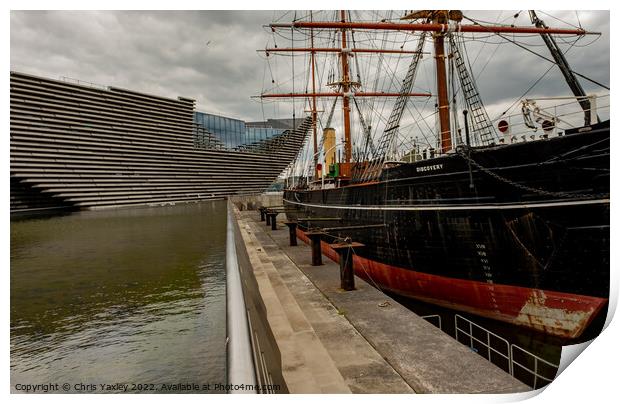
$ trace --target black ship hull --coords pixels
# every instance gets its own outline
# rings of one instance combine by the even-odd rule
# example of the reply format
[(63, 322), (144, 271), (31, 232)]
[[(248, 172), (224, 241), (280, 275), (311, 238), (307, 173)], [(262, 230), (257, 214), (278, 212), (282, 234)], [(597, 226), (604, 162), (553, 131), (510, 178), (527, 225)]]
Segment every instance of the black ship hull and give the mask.
[[(328, 231), (323, 240), (323, 251), (334, 260), (338, 258), (328, 244), (346, 236), (365, 245), (356, 255), (354, 262), (356, 274), (387, 291), (568, 338), (578, 337), (607, 303), (609, 292), (609, 121), (595, 126), (554, 138), (521, 143), (460, 150), (436, 158), (409, 163), (395, 163), (384, 170), (380, 179), (372, 183), (352, 184), (331, 189), (291, 189), (284, 192), (284, 204), (295, 211), (288, 212), (289, 219), (310, 218), (338, 218), (331, 222), (308, 222), (309, 227), (336, 227), (342, 229)], [(373, 225), (367, 228), (343, 229), (347, 227)]]

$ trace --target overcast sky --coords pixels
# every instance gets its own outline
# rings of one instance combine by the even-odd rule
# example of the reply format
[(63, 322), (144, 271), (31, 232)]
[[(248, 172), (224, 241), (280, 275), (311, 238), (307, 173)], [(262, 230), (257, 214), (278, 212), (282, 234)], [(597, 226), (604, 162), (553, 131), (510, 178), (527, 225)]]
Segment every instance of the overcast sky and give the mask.
[[(247, 120), (263, 119), (261, 105), (250, 97), (259, 94), (264, 86), (265, 61), (256, 52), (272, 40), (272, 35), (262, 27), (284, 13), (266, 11), (11, 11), (10, 65), (12, 70), (58, 79), (65, 76), (106, 86), (110, 85), (173, 98), (181, 96), (197, 99), (197, 109)], [(496, 39), (472, 43), (471, 58), (484, 46), (474, 64), (474, 72), (480, 73), (479, 88), (493, 114), (509, 105), (549, 68), (550, 64), (510, 44), (495, 46)], [(549, 25), (565, 27), (581, 24), (588, 29), (602, 32), (602, 36), (590, 46), (583, 47), (597, 37), (585, 37), (566, 53), (573, 69), (609, 85), (609, 11), (592, 12), (582, 11), (552, 13), (558, 20), (543, 14), (539, 15)], [(556, 68), (552, 70), (531, 94), (567, 95), (567, 88)], [(516, 11), (495, 12), (465, 11), (466, 15), (485, 20), (511, 22)], [(548, 56), (538, 36), (523, 38), (523, 42), (535, 45), (534, 50)], [(420, 78), (418, 89), (434, 92), (432, 80)], [(531, 25), (526, 12), (522, 12), (516, 23), (523, 25)], [(601, 91), (598, 87), (582, 82), (587, 91)], [(268, 113), (286, 113), (271, 108)], [(563, 49), (568, 49), (569, 44), (562, 44)]]

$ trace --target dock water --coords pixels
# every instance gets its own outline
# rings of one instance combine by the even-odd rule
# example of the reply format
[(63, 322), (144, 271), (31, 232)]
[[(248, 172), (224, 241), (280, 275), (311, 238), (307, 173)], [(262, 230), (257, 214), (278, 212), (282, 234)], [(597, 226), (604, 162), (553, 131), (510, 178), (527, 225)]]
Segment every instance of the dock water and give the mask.
[(259, 212), (252, 210), (235, 210), (234, 214), (266, 309), (268, 322), (281, 355), (282, 376), (290, 393), (507, 393), (530, 391), (530, 388), (487, 361), (377, 289), (356, 277), (356, 290), (347, 292), (340, 289), (339, 265), (324, 257), (322, 266), (312, 266), (310, 247), (300, 241), (298, 246), (290, 247), (288, 231), (282, 222), (284, 218), (278, 217), (278, 231), (260, 221)]

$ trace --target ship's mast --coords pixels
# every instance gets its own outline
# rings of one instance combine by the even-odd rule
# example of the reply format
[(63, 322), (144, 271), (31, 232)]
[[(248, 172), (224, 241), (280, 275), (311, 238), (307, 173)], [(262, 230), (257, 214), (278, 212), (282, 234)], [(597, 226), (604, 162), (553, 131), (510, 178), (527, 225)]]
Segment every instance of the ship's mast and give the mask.
[[(446, 59), (444, 42), (445, 32), (437, 32), (433, 34), (435, 54), (437, 85), (437, 98), (440, 129), (440, 149), (442, 154), (447, 152), (452, 149), (450, 125), (450, 115), (447, 84), (446, 67), (445, 61)], [(448, 10), (442, 10), (433, 12), (433, 23), (444, 24), (448, 22), (447, 14)]]
[[(316, 95), (312, 97), (312, 116), (313, 138), (313, 148), (314, 178), (318, 178), (318, 155), (317, 132), (317, 116), (316, 99)], [(311, 62), (312, 84), (312, 90), (313, 94), (316, 94), (315, 64), (314, 38), (314, 33), (311, 28)], [(312, 12), (310, 12), (310, 21), (312, 21)]]
[[(447, 30), (433, 33), (433, 39), (435, 55), (437, 90), (437, 103), (439, 119), (439, 124), (440, 154), (446, 153), (452, 149), (452, 139), (450, 125), (450, 108), (448, 96), (448, 90), (446, 70), (445, 35), (451, 30)], [(451, 21), (459, 24), (462, 19), (462, 13), (457, 10), (420, 10), (409, 14), (402, 18), (404, 20), (416, 20), (420, 19), (434, 24), (450, 26)]]
[[(434, 32), (433, 37), (437, 79), (437, 99), (440, 129), (441, 153), (446, 153), (452, 149), (448, 92), (446, 69), (446, 58), (444, 41), (446, 34), (453, 32), (486, 33), (494, 33), (575, 35), (596, 34), (582, 29), (561, 29), (544, 26), (529, 27), (507, 26), (489, 26), (478, 24), (469, 25), (461, 24), (462, 14), (459, 10), (424, 10), (411, 14), (403, 19), (424, 19), (423, 23), (394, 23), (388, 22), (372, 23), (347, 21), (345, 10), (340, 10), (340, 22), (316, 21), (298, 21), (290, 23), (279, 23), (269, 24), (272, 30), (283, 28), (311, 29), (311, 48), (272, 48), (265, 51), (294, 52), (311, 51), (313, 89), (312, 93), (261, 94), (260, 98), (280, 98), (313, 97), (312, 108), (314, 127), (315, 174), (317, 165), (316, 114), (316, 97), (343, 97), (344, 163), (350, 163), (352, 158), (350, 107), (350, 96), (360, 97), (367, 96), (387, 97), (410, 96), (429, 96), (429, 94), (419, 93), (404, 94), (396, 93), (366, 93), (359, 91), (352, 92), (352, 88), (360, 84), (351, 82), (349, 68), (349, 54), (354, 52), (401, 53), (411, 53), (407, 51), (389, 50), (348, 49), (346, 30), (388, 30), (406, 32)], [(336, 52), (340, 53), (342, 74), (338, 83), (338, 91), (317, 93), (315, 85), (315, 52)], [(313, 28), (341, 30), (342, 34), (341, 41), (341, 48), (314, 48)]]
[[(350, 163), (352, 159), (351, 127), (350, 118), (350, 97), (399, 97), (404, 95), (411, 97), (431, 97), (430, 93), (414, 92), (404, 94), (396, 92), (374, 92), (352, 91), (354, 88), (359, 91), (360, 83), (352, 82), (350, 76), (349, 62), (348, 58), (357, 53), (415, 54), (419, 52), (400, 49), (377, 49), (349, 48), (346, 34), (347, 28), (342, 28), (341, 47), (314, 47), (314, 31), (310, 26), (310, 47), (268, 48), (264, 50), (268, 57), (271, 53), (284, 53), (309, 52), (311, 56), (312, 93), (281, 93), (261, 94), (260, 98), (312, 98), (311, 109), (313, 124), (314, 167), (315, 179), (319, 176), (317, 168), (318, 164), (317, 125), (318, 121), (317, 116), (316, 99), (328, 97), (343, 97), (344, 155), (344, 162)], [(327, 84), (331, 87), (336, 87), (334, 92), (316, 92), (316, 54), (320, 53), (338, 53), (341, 60), (341, 74), (337, 81)], [(340, 10), (340, 24), (346, 24), (346, 10)], [(310, 13), (310, 23), (314, 23), (312, 13)], [(272, 29), (275, 29), (275, 25), (271, 24)], [(289, 24), (289, 28), (293, 26)]]
[[(350, 81), (348, 59), (346, 28), (342, 27), (342, 51), (340, 55), (341, 56), (342, 70), (342, 78), (343, 106), (344, 143), (344, 163), (351, 163), (352, 147), (351, 141), (350, 114), (350, 102), (349, 98), (350, 90)], [(341, 9), (341, 22), (346, 24), (346, 11)]]

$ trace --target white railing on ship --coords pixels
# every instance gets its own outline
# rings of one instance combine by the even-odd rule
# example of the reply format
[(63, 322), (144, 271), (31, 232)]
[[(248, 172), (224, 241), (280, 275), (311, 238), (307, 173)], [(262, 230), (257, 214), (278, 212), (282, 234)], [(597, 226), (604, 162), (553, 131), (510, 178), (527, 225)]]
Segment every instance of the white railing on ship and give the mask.
[[(532, 140), (530, 136), (549, 137), (555, 137), (570, 129), (583, 126), (583, 121), (584, 111), (574, 97), (560, 97), (556, 98), (539, 98), (532, 101), (543, 101), (567, 99), (572, 99), (572, 101), (564, 103), (547, 106), (543, 106), (537, 105), (540, 111), (559, 120), (552, 130), (545, 131), (539, 126), (536, 130), (525, 125), (522, 113), (517, 113), (512, 115), (502, 116), (492, 122), (496, 129), (498, 124), (502, 119), (508, 123), (508, 132), (503, 134), (497, 130), (498, 135), (504, 138), (504, 143), (527, 141)], [(592, 123), (596, 122), (597, 114), (602, 113), (608, 114), (610, 106), (608, 94), (595, 97), (590, 97), (592, 117)]]
[[(554, 97), (552, 98), (536, 98), (528, 101), (556, 101), (569, 99), (572, 101), (548, 106), (537, 105), (540, 112), (555, 117), (558, 121), (551, 130), (544, 131), (539, 123), (536, 129), (526, 126), (521, 112), (510, 115), (503, 115), (491, 121), (499, 138), (495, 143), (506, 144), (517, 143), (559, 136), (567, 130), (583, 126), (584, 111), (575, 97)], [(398, 138), (398, 149), (405, 154), (394, 156), (393, 160), (415, 161), (415, 154), (421, 158), (425, 154), (424, 160), (430, 158), (429, 150), (434, 149), (437, 154), (437, 145), (430, 144), (427, 138), (422, 141), (418, 138)], [(591, 103), (592, 123), (596, 122), (597, 115), (608, 116), (610, 108), (610, 98), (608, 94), (588, 97)], [(498, 123), (503, 120), (508, 123), (508, 133), (501, 133), (498, 129)], [(426, 153), (422, 153), (423, 149)]]

